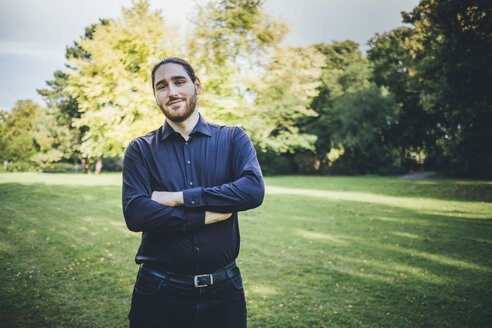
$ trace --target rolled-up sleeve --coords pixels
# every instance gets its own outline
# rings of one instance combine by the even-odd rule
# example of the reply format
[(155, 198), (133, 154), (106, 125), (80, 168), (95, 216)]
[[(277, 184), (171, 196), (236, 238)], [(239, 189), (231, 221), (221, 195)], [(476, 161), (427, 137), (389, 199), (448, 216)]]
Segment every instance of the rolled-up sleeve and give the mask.
[(248, 210), (260, 206), (264, 198), (264, 184), (261, 170), (257, 159), (256, 152), (250, 139), (246, 133), (241, 128), (235, 128), (233, 143), (232, 159), (233, 181), (218, 186), (210, 187), (200, 187), (183, 190), (183, 194), (184, 204), (186, 208), (195, 209), (204, 209), (219, 212), (228, 213)]
[(177, 207), (165, 206), (151, 199), (152, 194), (149, 171), (144, 162), (142, 152), (137, 139), (130, 143), (125, 153), (123, 161), (123, 171), (122, 176), (123, 180), (122, 193), (123, 213), (128, 228), (132, 231), (151, 231), (155, 230), (174, 231), (187, 231), (196, 229), (204, 225), (205, 217), (205, 210), (197, 208)]

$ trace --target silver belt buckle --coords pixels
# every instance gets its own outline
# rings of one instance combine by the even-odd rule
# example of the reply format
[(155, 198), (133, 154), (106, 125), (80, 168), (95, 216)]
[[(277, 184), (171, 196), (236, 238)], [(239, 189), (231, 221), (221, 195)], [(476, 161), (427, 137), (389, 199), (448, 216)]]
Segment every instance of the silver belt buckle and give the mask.
[[(211, 285), (213, 285), (213, 275), (211, 274), (205, 274), (201, 275), (195, 275), (194, 278), (194, 286), (197, 288), (205, 287)], [(199, 279), (203, 277), (207, 277), (208, 275), (210, 282), (211, 283), (200, 284)]]

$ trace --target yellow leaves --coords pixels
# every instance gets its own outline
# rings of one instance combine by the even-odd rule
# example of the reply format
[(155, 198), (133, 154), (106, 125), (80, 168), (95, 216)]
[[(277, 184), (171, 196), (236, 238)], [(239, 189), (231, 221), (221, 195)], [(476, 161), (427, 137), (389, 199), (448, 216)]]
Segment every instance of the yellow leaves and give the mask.
[(106, 25), (100, 24), (96, 26), (91, 39), (86, 38), (77, 43), (90, 55), (90, 60), (69, 58), (70, 65), (76, 68), (69, 71), (69, 86), (66, 91), (78, 98), (79, 110), (82, 116), (73, 122), (75, 127), (87, 126), (90, 130), (86, 133), (80, 149), (85, 155), (94, 156), (100, 153), (107, 155), (119, 155), (132, 138), (146, 133), (162, 124), (162, 116), (155, 108), (150, 79), (150, 72), (155, 62), (171, 52), (176, 55), (177, 43), (169, 36), (173, 33), (167, 29), (159, 12), (151, 12), (148, 7), (143, 7), (138, 3), (134, 3), (132, 8), (123, 10), (123, 18), (109, 21)]
[(344, 154), (345, 150), (343, 146), (343, 145), (340, 144), (330, 148), (330, 152), (327, 154), (327, 158), (328, 158), (330, 162), (334, 162), (336, 160), (341, 156)]

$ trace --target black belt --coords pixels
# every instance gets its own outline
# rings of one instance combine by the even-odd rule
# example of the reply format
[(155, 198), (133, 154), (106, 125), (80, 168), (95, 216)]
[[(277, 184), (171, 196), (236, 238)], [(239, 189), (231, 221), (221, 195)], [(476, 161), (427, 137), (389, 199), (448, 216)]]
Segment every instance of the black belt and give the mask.
[(142, 269), (161, 279), (163, 279), (169, 282), (178, 283), (180, 284), (191, 285), (198, 288), (210, 286), (218, 282), (234, 277), (238, 273), (233, 271), (233, 269), (237, 268), (235, 261), (234, 261), (225, 267), (211, 274), (191, 275), (183, 275), (175, 273), (161, 271), (157, 269), (150, 264), (145, 263), (142, 265)]

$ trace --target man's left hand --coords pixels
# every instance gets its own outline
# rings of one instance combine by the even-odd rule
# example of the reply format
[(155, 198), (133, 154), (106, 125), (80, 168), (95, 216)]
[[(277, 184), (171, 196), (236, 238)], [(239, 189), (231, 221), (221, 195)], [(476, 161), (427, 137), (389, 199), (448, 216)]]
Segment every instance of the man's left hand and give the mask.
[(158, 191), (153, 191), (151, 198), (153, 200), (163, 205), (168, 206), (174, 207), (177, 206), (182, 206), (184, 203), (183, 196), (183, 192), (178, 192)]

